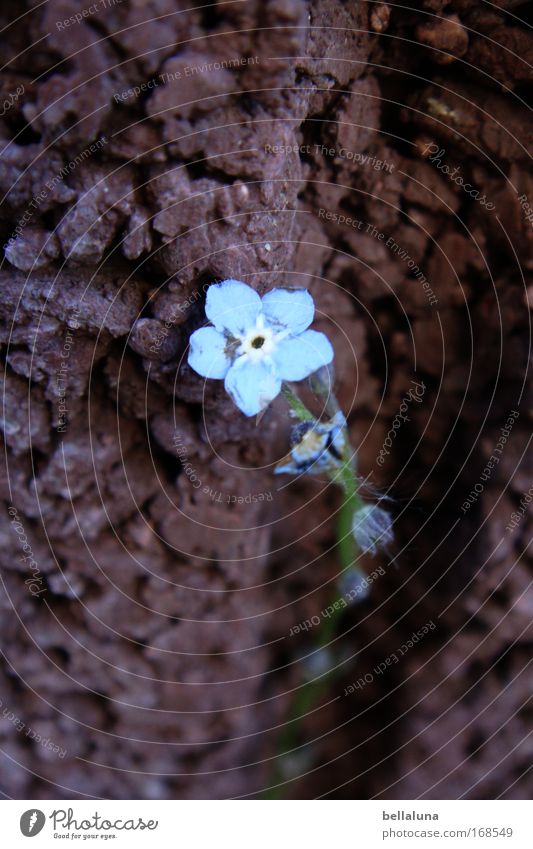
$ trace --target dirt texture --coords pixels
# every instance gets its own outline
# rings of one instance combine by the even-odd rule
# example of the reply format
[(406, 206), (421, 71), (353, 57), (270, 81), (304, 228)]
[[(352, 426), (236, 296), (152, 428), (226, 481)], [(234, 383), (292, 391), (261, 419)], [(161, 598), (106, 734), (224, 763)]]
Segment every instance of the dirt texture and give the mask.
[[(530, 311), (533, 301), (532, 6), (499, 0), (419, 0), (411, 4), (282, 0), (196, 4), (179, 0), (107, 1), (86, 16), (74, 0), (3, 2), (0, 224), (4, 256), (0, 270), (4, 454), (0, 535), (1, 589), (0, 790), (10, 798), (218, 799), (259, 796), (275, 782), (288, 798), (523, 798), (531, 794), (531, 709), (528, 667), (533, 640), (531, 466)], [(238, 412), (219, 381), (203, 381), (187, 364), (188, 337), (203, 323), (206, 286), (227, 278), (244, 280), (261, 294), (279, 285), (308, 288), (316, 302), (316, 325), (334, 344), (337, 397), (348, 419), (361, 475), (390, 500), (396, 535), (393, 555), (366, 560), (369, 571), (383, 568), (364, 601), (346, 608), (330, 649), (339, 671), (297, 726), (279, 777), (280, 734), (314, 659), (314, 627), (289, 634), (339, 596), (335, 528), (340, 493), (323, 479), (274, 477), (271, 466), (287, 451), (287, 410), (280, 397), (258, 423)], [(403, 402), (408, 420), (390, 432)], [(435, 627), (399, 651), (428, 622)]]

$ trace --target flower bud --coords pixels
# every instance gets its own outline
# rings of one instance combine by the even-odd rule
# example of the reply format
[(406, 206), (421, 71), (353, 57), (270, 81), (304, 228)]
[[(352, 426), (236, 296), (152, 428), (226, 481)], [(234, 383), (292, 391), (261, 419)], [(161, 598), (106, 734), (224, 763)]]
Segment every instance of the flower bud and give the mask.
[(365, 573), (360, 570), (356, 567), (352, 567), (342, 574), (338, 582), (339, 589), (343, 596), (349, 600), (352, 604), (366, 600), (370, 593), (370, 584)]
[(343, 457), (346, 447), (346, 439), (345, 434), (346, 420), (339, 410), (329, 422), (309, 421), (300, 422), (293, 427), (291, 434), (291, 452), (276, 465), (274, 473), (281, 473), (302, 474), (310, 471), (314, 473), (333, 471), (341, 467), (344, 461)]
[(352, 521), (352, 533), (362, 553), (374, 556), (379, 549), (383, 549), (394, 540), (392, 517), (389, 513), (376, 505), (365, 505), (354, 513)]
[(329, 649), (322, 647), (313, 652), (305, 657), (303, 661), (303, 672), (305, 680), (309, 682), (315, 679), (326, 675), (332, 671), (335, 666), (335, 658)]

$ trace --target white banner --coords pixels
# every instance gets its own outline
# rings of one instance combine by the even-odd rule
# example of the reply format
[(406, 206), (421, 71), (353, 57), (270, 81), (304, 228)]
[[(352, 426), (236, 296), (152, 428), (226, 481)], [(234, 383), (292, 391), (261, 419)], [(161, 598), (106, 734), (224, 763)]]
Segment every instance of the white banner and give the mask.
[(434, 802), (358, 801), (283, 801), (273, 804), (263, 801), (39, 801), (35, 805), (26, 801), (6, 801), (2, 803), (2, 845), (9, 849), (16, 847), (56, 847), (67, 844), (125, 847), (185, 847), (189, 849), (285, 849), (298, 846), (307, 849), (331, 849), (335, 844), (347, 849), (371, 849), (375, 847), (449, 847), (478, 846), (529, 849), (533, 846), (531, 821), (533, 803), (524, 801), (438, 801)]

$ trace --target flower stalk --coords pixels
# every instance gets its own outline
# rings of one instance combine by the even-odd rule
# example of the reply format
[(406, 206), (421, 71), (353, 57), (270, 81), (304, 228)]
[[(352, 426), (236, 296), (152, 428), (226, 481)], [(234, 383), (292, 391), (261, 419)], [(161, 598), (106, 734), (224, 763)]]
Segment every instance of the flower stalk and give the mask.
[[(244, 416), (257, 416), (258, 424), (270, 403), (281, 393), (287, 401), (293, 423), (290, 452), (275, 466), (276, 474), (324, 474), (343, 491), (337, 524), (337, 547), (341, 568), (341, 581), (358, 582), (365, 577), (358, 562), (362, 554), (373, 555), (393, 540), (392, 520), (388, 512), (377, 505), (366, 504), (361, 494), (361, 482), (357, 474), (356, 455), (350, 444), (347, 423), (333, 391), (333, 348), (325, 333), (310, 329), (315, 313), (313, 298), (306, 289), (275, 288), (260, 297), (253, 288), (238, 280), (228, 279), (208, 287), (205, 308), (208, 324), (194, 331), (190, 339), (188, 365), (203, 378), (224, 381), (224, 388)], [(326, 689), (340, 662), (333, 649), (338, 619), (343, 608), (334, 601), (317, 631), (317, 645), (306, 661), (306, 680), (298, 690), (281, 738), (277, 766), (280, 779), (267, 795), (276, 799), (283, 782), (283, 766), (291, 752), (305, 749), (305, 744), (298, 745), (301, 721)], [(316, 416), (309, 410), (293, 387), (293, 383), (306, 379), (312, 394), (322, 402), (322, 412)]]
[[(343, 576), (351, 573), (364, 578), (364, 573), (358, 563), (361, 554), (365, 553), (359, 544), (354, 533), (354, 517), (365, 510), (365, 504), (360, 492), (360, 483), (357, 473), (355, 453), (350, 444), (346, 423), (331, 387), (331, 369), (323, 368), (309, 379), (310, 386), (315, 395), (324, 400), (325, 410), (330, 417), (329, 425), (321, 425), (289, 385), (282, 385), (282, 393), (289, 404), (291, 415), (302, 423), (311, 424), (319, 434), (328, 435), (322, 447), (324, 454), (329, 444), (328, 440), (334, 432), (333, 422), (342, 423), (340, 435), (336, 434), (336, 445), (342, 445), (340, 456), (328, 462), (320, 462), (320, 458), (314, 459), (308, 470), (325, 471), (332, 482), (340, 486), (343, 492), (343, 500), (339, 510), (337, 529), (337, 548)], [(335, 675), (335, 656), (330, 647), (334, 639), (338, 620), (343, 608), (331, 605), (331, 615), (323, 619), (319, 628), (313, 654), (325, 651), (331, 658), (331, 667), (302, 684), (292, 703), (289, 717), (279, 741), (279, 747), (273, 784), (265, 794), (265, 799), (281, 798), (283, 785), (286, 780), (283, 767), (292, 754), (304, 749), (306, 744), (300, 741), (301, 724), (306, 715), (326, 691), (331, 678)], [(278, 465), (278, 471), (301, 471), (295, 457), (292, 469), (286, 459)], [(298, 454), (300, 466), (302, 461)]]

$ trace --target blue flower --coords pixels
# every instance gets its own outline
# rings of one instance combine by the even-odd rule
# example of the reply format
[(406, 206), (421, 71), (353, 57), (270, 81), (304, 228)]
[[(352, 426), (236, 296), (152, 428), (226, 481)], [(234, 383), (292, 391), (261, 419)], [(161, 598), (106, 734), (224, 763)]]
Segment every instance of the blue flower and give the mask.
[(362, 553), (374, 556), (379, 549), (383, 549), (394, 540), (392, 517), (389, 513), (376, 505), (365, 505), (354, 513), (352, 521), (352, 533)]
[(255, 415), (265, 408), (280, 392), (283, 381), (300, 381), (333, 360), (334, 353), (331, 344), (323, 333), (307, 329), (315, 316), (312, 296), (304, 289), (275, 288), (262, 298), (249, 286), (239, 281), (230, 279), (208, 288), (205, 311), (213, 326), (202, 327), (191, 335), (188, 364), (203, 377), (224, 380), (225, 389), (242, 412), (249, 417)]

